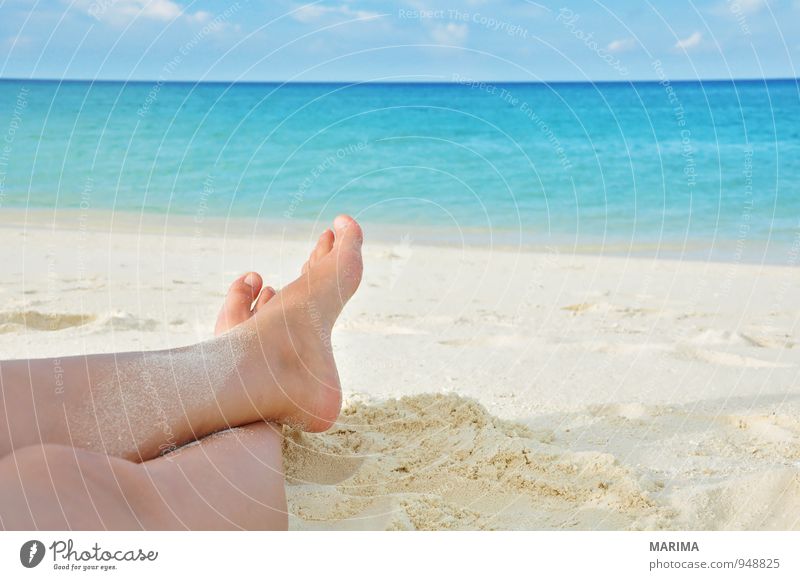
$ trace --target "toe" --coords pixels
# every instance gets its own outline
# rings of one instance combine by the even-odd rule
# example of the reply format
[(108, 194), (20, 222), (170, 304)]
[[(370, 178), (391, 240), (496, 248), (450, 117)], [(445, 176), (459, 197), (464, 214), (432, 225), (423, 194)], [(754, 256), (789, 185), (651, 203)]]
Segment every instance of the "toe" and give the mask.
[(339, 299), (344, 303), (351, 297), (358, 287), (362, 278), (363, 270), (363, 262), (361, 252), (363, 237), (362, 229), (354, 219), (345, 215), (340, 215), (334, 221), (335, 240), (332, 254), (337, 288)]
[(334, 244), (334, 234), (329, 228), (320, 236), (308, 259), (304, 264), (301, 270), (302, 275), (303, 274), (307, 273), (309, 269), (322, 258), (330, 252)]
[(316, 245), (309, 259), (309, 266), (313, 266), (318, 261), (330, 252), (334, 244), (334, 233), (329, 228), (320, 236)]
[(266, 286), (262, 291), (257, 300), (255, 305), (254, 310), (258, 311), (257, 310), (264, 305), (276, 295), (275, 289), (270, 286)]
[(359, 251), (363, 241), (363, 233), (359, 224), (351, 217), (347, 215), (338, 215), (334, 221), (335, 241), (335, 247), (344, 249), (345, 246), (349, 246)]
[(260, 274), (251, 272), (237, 278), (230, 287), (218, 317), (215, 329), (217, 335), (227, 331), (251, 317), (251, 307), (253, 302), (259, 294), (263, 283)]

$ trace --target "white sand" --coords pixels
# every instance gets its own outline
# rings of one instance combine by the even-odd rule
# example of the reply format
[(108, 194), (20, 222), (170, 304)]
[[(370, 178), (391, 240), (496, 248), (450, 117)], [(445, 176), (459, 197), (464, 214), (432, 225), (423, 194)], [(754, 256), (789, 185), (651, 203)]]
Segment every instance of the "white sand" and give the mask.
[[(794, 266), (768, 266), (577, 255), (563, 252), (431, 247), (418, 244), (399, 229), (388, 233), (367, 227), (365, 280), (333, 334), (347, 404), (339, 425), (323, 436), (287, 432), (286, 465), (292, 528), (364, 528), (799, 529), (800, 522), (800, 270)], [(0, 233), (0, 348), (4, 359), (179, 346), (210, 337), (223, 292), (236, 275), (255, 268), (276, 288), (294, 277), (320, 227), (254, 236), (248, 224), (172, 223), (166, 229), (156, 220), (115, 216), (111, 235), (108, 216), (63, 213), (52, 230), (43, 214), (27, 217), (7, 211)], [(788, 253), (785, 261), (796, 264), (797, 254)]]

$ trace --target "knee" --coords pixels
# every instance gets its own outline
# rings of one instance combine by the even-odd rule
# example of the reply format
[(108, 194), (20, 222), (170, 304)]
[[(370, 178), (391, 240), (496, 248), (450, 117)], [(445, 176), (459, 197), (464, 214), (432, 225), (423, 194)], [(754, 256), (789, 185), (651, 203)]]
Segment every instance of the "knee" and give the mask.
[(127, 461), (84, 450), (58, 445), (45, 444), (19, 448), (3, 461), (3, 475), (16, 473), (16, 477), (6, 478), (17, 482), (18, 489), (15, 495), (34, 500), (30, 508), (35, 511), (36, 521), (49, 522), (54, 529), (68, 528), (77, 529), (138, 529), (147, 524), (140, 515), (147, 512), (147, 506), (151, 500), (145, 474), (141, 466)]
[(25, 485), (36, 483), (42, 486), (45, 482), (61, 489), (72, 489), (73, 484), (79, 484), (79, 487), (90, 491), (101, 490), (107, 491), (118, 490), (124, 494), (128, 490), (138, 488), (144, 481), (144, 474), (138, 465), (127, 461), (93, 452), (55, 444), (42, 444), (24, 447), (14, 451), (7, 461), (11, 462), (10, 468), (18, 472), (20, 481)]
[(21, 479), (38, 479), (43, 476), (48, 477), (60, 473), (68, 471), (75, 462), (74, 450), (60, 445), (44, 444), (23, 447), (13, 451), (5, 460), (11, 467), (17, 471)]
[(0, 469), (0, 515), (4, 526), (10, 529), (31, 529), (35, 528), (54, 529), (78, 529), (91, 527), (96, 522), (89, 517), (94, 513), (87, 498), (87, 488), (81, 476), (74, 450), (67, 447), (46, 444), (27, 446), (16, 450), (3, 459)]

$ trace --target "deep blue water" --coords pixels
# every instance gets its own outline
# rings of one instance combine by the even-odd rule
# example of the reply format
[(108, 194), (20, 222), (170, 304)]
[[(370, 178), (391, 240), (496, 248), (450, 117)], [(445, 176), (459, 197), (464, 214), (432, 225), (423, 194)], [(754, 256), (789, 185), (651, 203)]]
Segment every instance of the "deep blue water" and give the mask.
[(505, 84), (477, 86), (462, 84), (187, 84), (55, 82), (3, 80), (0, 89), (0, 207), (84, 208), (307, 220), (347, 211), (371, 222), (487, 228), (548, 240), (608, 240), (629, 243), (693, 240), (758, 241), (788, 247), (800, 229), (800, 90), (796, 81), (697, 82), (601, 84)]

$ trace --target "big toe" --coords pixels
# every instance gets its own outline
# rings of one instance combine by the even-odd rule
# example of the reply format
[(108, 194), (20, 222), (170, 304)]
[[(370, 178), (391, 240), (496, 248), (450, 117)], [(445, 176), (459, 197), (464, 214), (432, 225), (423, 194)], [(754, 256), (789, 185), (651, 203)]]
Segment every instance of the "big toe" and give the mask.
[(363, 232), (360, 226), (351, 216), (341, 215), (334, 220), (334, 241), (333, 250), (330, 255), (335, 259), (336, 269), (336, 275), (339, 285), (339, 291), (342, 299), (348, 300), (357, 289), (362, 277), (363, 269), (361, 250), (363, 239)]
[(335, 237), (334, 248), (340, 248), (356, 249), (360, 254), (360, 249), (363, 242), (363, 232), (359, 224), (352, 217), (343, 214), (336, 217), (333, 224)]
[(225, 299), (217, 320), (215, 328), (215, 336), (223, 333), (251, 317), (251, 307), (253, 302), (259, 294), (263, 283), (261, 276), (257, 273), (251, 272), (237, 278), (231, 285)]

